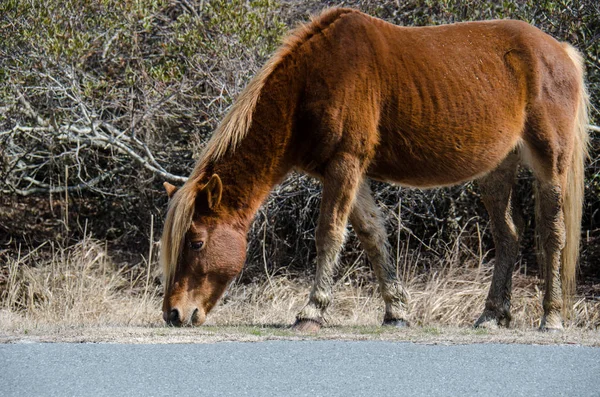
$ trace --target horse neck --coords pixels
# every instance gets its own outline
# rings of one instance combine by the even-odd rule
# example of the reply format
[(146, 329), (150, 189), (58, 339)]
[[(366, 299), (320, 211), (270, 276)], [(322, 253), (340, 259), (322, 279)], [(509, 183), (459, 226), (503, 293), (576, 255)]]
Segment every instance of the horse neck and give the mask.
[(286, 76), (271, 76), (264, 86), (261, 96), (257, 103), (250, 128), (247, 134), (234, 151), (230, 151), (213, 164), (213, 172), (219, 175), (223, 184), (222, 206), (230, 213), (235, 214), (247, 228), (258, 209), (275, 185), (281, 181), (293, 166), (289, 144), (292, 131), (292, 125), (297, 99), (291, 92), (299, 92), (293, 89), (291, 79), (283, 80)]

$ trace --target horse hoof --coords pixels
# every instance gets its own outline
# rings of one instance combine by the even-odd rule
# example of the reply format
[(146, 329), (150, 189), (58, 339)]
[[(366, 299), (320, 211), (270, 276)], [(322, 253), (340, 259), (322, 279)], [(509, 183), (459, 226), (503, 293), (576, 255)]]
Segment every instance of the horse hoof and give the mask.
[(385, 326), (399, 328), (404, 328), (409, 327), (409, 323), (408, 322), (401, 319), (388, 319), (384, 320), (382, 325)]
[(540, 332), (555, 333), (559, 333), (563, 331), (563, 323), (561, 317), (556, 315), (544, 315), (541, 320), (539, 330)]
[(482, 315), (475, 323), (472, 328), (479, 329), (486, 329), (490, 330), (499, 328), (499, 326), (498, 322), (495, 317), (491, 316), (484, 316)]
[(490, 329), (488, 330), (503, 328), (509, 328), (510, 322), (510, 315), (506, 313), (503, 315), (497, 315), (493, 313), (489, 312), (484, 312), (478, 319), (474, 324), (473, 328), (478, 329)]
[(297, 319), (295, 323), (292, 327), (293, 330), (298, 332), (305, 333), (317, 333), (321, 328), (320, 322), (314, 320), (306, 319)]
[(552, 334), (558, 334), (563, 332), (563, 328), (541, 326), (539, 329), (540, 332)]

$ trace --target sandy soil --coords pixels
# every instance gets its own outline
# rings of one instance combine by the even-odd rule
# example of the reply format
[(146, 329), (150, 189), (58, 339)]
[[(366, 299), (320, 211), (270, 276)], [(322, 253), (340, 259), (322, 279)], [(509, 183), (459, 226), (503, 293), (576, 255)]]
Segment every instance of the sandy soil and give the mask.
[(377, 340), (434, 344), (506, 343), (533, 344), (574, 344), (600, 347), (600, 331), (584, 330), (576, 328), (567, 329), (561, 333), (543, 333), (536, 330), (454, 328), (450, 327), (412, 327), (403, 329), (369, 326), (335, 327), (326, 327), (316, 334), (303, 334), (293, 331), (286, 325), (273, 324), (269, 325), (205, 326), (194, 328), (152, 327), (71, 327), (45, 326), (34, 330), (12, 331), (0, 331), (0, 343), (26, 343), (49, 342), (86, 343), (121, 343), (144, 344), (183, 343), (210, 343), (230, 341), (258, 342), (268, 340)]

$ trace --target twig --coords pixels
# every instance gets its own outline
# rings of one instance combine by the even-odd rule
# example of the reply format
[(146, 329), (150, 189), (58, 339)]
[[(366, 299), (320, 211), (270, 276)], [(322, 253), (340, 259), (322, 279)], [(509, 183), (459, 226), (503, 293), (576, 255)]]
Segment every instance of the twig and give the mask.
[[(76, 144), (87, 144), (104, 150), (108, 144), (116, 149), (119, 153), (127, 155), (145, 168), (169, 181), (181, 183), (187, 182), (187, 177), (180, 176), (169, 173), (159, 166), (154, 158), (145, 144), (140, 143), (143, 147), (148, 157), (144, 158), (128, 146), (119, 140), (101, 133), (100, 129), (88, 127), (80, 127), (72, 125), (59, 126), (59, 133), (55, 135), (58, 140)], [(16, 125), (11, 131), (32, 132), (55, 132), (53, 127), (28, 127)], [(96, 122), (93, 126), (97, 127), (99, 126)], [(105, 126), (106, 122), (100, 125)], [(0, 134), (6, 134), (6, 131)]]
[(43, 126), (47, 126), (48, 124), (32, 107), (28, 101), (25, 98), (24, 94), (22, 93), (17, 89), (15, 89), (19, 95), (18, 97), (18, 101), (23, 105), (25, 109), (25, 113), (34, 118), (38, 124)]
[(107, 173), (94, 178), (88, 181), (83, 182), (77, 185), (69, 186), (60, 186), (56, 187), (37, 181), (35, 181), (30, 178), (23, 178), (38, 186), (37, 188), (23, 189), (16, 188), (11, 186), (11, 190), (7, 189), (0, 190), (4, 194), (16, 193), (21, 196), (27, 196), (39, 193), (45, 193), (56, 194), (65, 192), (86, 190), (90, 188), (106, 179), (107, 179), (125, 170), (129, 166), (122, 166)]

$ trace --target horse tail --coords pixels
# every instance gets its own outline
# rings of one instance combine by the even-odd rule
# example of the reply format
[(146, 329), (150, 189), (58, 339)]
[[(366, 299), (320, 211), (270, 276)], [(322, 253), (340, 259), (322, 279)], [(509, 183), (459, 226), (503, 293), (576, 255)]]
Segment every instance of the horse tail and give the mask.
[(567, 177), (567, 184), (564, 199), (564, 218), (566, 233), (566, 239), (564, 248), (562, 252), (561, 280), (563, 297), (566, 303), (570, 301), (575, 289), (575, 280), (580, 247), (581, 225), (584, 196), (584, 184), (585, 162), (589, 156), (588, 109), (590, 105), (589, 98), (584, 79), (585, 74), (583, 57), (576, 48), (564, 42), (563, 46), (574, 64), (578, 75), (579, 93), (576, 118), (573, 131), (574, 139), (574, 147)]

